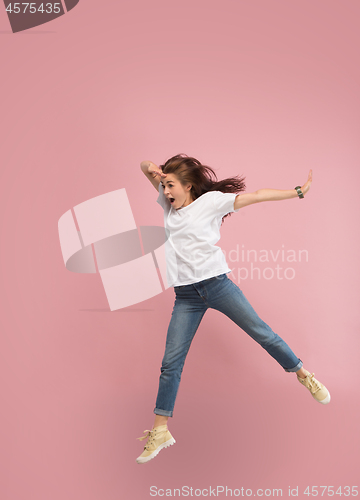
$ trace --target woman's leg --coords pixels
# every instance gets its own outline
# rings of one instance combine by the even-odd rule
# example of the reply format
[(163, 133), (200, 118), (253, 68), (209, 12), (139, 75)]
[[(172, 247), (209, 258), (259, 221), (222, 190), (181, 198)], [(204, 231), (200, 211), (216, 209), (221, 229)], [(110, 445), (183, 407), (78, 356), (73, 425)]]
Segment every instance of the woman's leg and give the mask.
[(305, 379), (307, 375), (307, 373), (303, 366), (302, 366), (300, 370), (296, 372), (297, 376), (302, 379)]
[[(163, 357), (159, 382), (159, 387), (154, 412), (157, 416), (172, 417), (174, 405), (178, 390), (185, 360), (194, 336), (208, 307), (192, 285), (188, 285), (180, 287), (175, 287), (176, 298), (172, 314), (167, 333), (165, 352)], [(155, 417), (155, 423), (163, 421)]]
[(162, 425), (167, 425), (167, 422), (169, 417), (160, 415), (155, 415), (155, 418), (153, 428), (155, 428)]
[(303, 364), (281, 337), (274, 333), (272, 329), (259, 317), (238, 286), (226, 276), (220, 280), (207, 292), (207, 304), (211, 307), (225, 314), (258, 343), (288, 372), (299, 372)]
[(172, 414), (184, 364), (190, 345), (203, 316), (208, 308), (192, 285), (183, 286), (175, 288), (176, 298), (167, 334), (165, 352), (162, 363), (158, 394), (154, 411), (156, 415), (153, 429), (149, 431), (144, 431), (148, 434), (138, 439), (142, 440), (149, 437), (142, 453), (136, 460), (140, 465), (146, 463), (157, 456), (162, 449), (174, 444), (175, 440), (167, 428), (167, 420)]
[(242, 291), (225, 275), (221, 275), (218, 280), (215, 280), (203, 288), (199, 288), (200, 292), (206, 300), (206, 304), (210, 307), (221, 311), (231, 319), (257, 342), (288, 372), (296, 372), (298, 381), (309, 390), (315, 400), (323, 404), (330, 403), (330, 394), (326, 387), (315, 378), (313, 374), (304, 369), (302, 361), (297, 357), (286, 343), (262, 320), (259, 317), (245, 297)]

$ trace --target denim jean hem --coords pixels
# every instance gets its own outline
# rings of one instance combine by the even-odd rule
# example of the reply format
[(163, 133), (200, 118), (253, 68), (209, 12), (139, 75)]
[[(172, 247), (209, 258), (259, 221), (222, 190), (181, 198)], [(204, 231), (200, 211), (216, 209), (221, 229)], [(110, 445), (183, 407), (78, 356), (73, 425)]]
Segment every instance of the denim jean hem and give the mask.
[(158, 415), (164, 416), (171, 417), (173, 416), (173, 412), (171, 411), (164, 410), (155, 408), (154, 411), (155, 414)]
[(296, 372), (303, 366), (303, 362), (300, 360), (298, 364), (293, 368), (289, 369), (284, 368), (285, 371), (288, 372)]

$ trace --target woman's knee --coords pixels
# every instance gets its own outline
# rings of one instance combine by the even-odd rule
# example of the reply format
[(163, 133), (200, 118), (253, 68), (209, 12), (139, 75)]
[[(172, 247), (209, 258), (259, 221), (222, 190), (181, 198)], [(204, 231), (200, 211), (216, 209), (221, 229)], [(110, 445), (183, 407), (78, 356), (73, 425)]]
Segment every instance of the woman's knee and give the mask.
[(169, 370), (180, 365), (183, 365), (188, 352), (189, 347), (187, 345), (184, 349), (184, 346), (175, 346), (177, 347), (172, 346), (171, 348), (166, 348), (164, 356), (162, 362), (162, 368)]

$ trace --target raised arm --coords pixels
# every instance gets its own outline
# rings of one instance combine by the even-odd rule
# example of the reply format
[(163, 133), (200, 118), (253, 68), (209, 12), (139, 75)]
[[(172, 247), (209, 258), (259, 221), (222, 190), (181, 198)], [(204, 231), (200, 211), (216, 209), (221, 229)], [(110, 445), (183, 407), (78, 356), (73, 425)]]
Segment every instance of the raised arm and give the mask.
[[(251, 193), (246, 193), (237, 195), (235, 199), (234, 206), (235, 210), (252, 204), (261, 202), (266, 201), (274, 201), (287, 199), (299, 197), (298, 196), (296, 189), (287, 190), (267, 189), (261, 189)], [(310, 188), (312, 181), (312, 170), (310, 170), (307, 181), (301, 188), (302, 193), (305, 195)]]
[(159, 190), (159, 185), (161, 178), (166, 177), (166, 174), (163, 173), (159, 167), (150, 161), (142, 161), (140, 165), (143, 172), (150, 181), (157, 191)]

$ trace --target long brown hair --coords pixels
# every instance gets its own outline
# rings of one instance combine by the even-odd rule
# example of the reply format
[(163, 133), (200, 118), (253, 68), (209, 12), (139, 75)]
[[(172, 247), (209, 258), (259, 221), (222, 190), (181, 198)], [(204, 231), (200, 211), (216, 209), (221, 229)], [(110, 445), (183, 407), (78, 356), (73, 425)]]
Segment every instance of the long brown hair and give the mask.
[[(189, 183), (192, 185), (190, 192), (193, 199), (195, 200), (203, 194), (209, 191), (220, 191), (224, 193), (237, 193), (246, 190), (245, 177), (236, 176), (218, 181), (217, 177), (214, 171), (211, 167), (202, 164), (196, 159), (183, 154), (179, 154), (167, 160), (160, 168), (166, 174), (174, 173), (184, 187)], [(230, 212), (221, 219), (223, 223), (225, 218), (231, 215)]]

